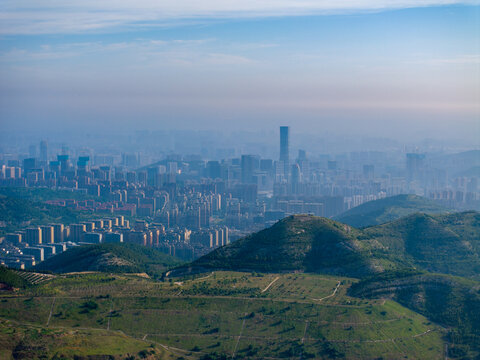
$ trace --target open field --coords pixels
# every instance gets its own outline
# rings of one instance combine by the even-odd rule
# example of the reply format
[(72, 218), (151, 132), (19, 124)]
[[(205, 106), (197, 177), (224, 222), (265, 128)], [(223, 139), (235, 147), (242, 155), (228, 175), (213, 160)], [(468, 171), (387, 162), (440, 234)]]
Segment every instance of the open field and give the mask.
[[(298, 274), (255, 274), (235, 272), (212, 272), (193, 278), (164, 282), (157, 282), (137, 276), (92, 273), (60, 276), (23, 291), (0, 294), (0, 324), (1, 358), (9, 358), (19, 345), (28, 343), (33, 336), (42, 347), (28, 350), (35, 356), (61, 354), (68, 358), (75, 354), (117, 354), (120, 358), (130, 356), (142, 357), (148, 350), (160, 358), (291, 358), (335, 358), (366, 359), (381, 358), (439, 359), (444, 357), (444, 345), (441, 328), (393, 301), (356, 299), (346, 296), (346, 290), (356, 280), (329, 276)], [(65, 340), (56, 342), (57, 336)]]

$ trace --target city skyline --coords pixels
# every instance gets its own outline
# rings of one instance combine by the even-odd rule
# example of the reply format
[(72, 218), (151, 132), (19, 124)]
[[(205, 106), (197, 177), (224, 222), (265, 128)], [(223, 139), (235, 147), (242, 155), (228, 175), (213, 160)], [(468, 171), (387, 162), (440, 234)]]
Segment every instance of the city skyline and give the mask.
[(371, 201), (423, 202), (430, 209), (472, 210), (480, 208), (478, 167), (480, 163), (479, 150), (451, 153), (436, 152), (427, 154), (416, 149), (412, 152), (383, 151), (318, 154), (311, 155), (299, 147), (297, 157), (290, 145), (290, 126), (280, 126), (277, 135), (277, 153), (274, 159), (259, 155), (249, 147), (248, 153), (224, 152), (218, 160), (206, 158), (199, 154), (171, 153), (158, 160), (135, 153), (109, 151), (106, 155), (90, 149), (72, 149), (66, 145), (51, 148), (45, 139), (28, 147), (28, 155), (20, 153), (0, 153), (0, 198), (6, 199), (15, 194), (35, 194), (43, 203), (32, 203), (30, 207), (52, 207), (56, 212), (78, 214), (68, 218), (47, 218), (40, 222), (5, 223), (7, 246), (0, 255), (0, 262), (12, 267), (28, 268), (65, 251), (71, 246), (126, 242), (159, 249), (167, 254), (190, 260), (198, 257), (256, 230), (261, 230), (290, 215), (305, 214), (333, 218)]

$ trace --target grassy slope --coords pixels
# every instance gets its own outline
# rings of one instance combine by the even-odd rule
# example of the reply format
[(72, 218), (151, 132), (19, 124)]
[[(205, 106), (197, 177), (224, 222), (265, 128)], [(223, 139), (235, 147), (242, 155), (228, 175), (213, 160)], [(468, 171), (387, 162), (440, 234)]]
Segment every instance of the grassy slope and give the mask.
[(112, 332), (99, 329), (70, 329), (50, 328), (43, 326), (31, 324), (20, 324), (6, 320), (0, 320), (0, 359), (43, 359), (47, 358), (60, 359), (88, 359), (89, 357), (97, 359), (142, 359), (148, 356), (158, 359), (177, 359), (177, 357), (161, 348), (157, 348), (144, 341), (133, 339), (119, 332)]
[(400, 218), (417, 212), (426, 213), (437, 213), (446, 212), (447, 210), (431, 200), (415, 195), (396, 195), (398, 196), (389, 197), (382, 199), (368, 202), (353, 208), (339, 215), (335, 219), (343, 223), (359, 228), (381, 224), (396, 220)]
[[(50, 358), (54, 354), (106, 354), (137, 353), (144, 346), (158, 351), (162, 345), (179, 355), (189, 359), (212, 358), (244, 358), (341, 358), (354, 359), (393, 358), (438, 359), (443, 353), (442, 330), (423, 317), (392, 301), (373, 301), (349, 297), (345, 292), (355, 280), (344, 278), (306, 274), (281, 274), (253, 275), (246, 273), (218, 272), (201, 277), (184, 279), (180, 283), (158, 282), (126, 275), (90, 274), (61, 276), (13, 296), (0, 294), (0, 319), (8, 320), (7, 329), (15, 329), (17, 333), (36, 328), (33, 341), (28, 337), (18, 349), (29, 348), (31, 358), (37, 358), (42, 354)], [(0, 345), (3, 336), (0, 325)]]
[(352, 296), (367, 298), (392, 298), (404, 306), (415, 311), (444, 326), (449, 328), (448, 340), (457, 345), (452, 351), (465, 356), (473, 352), (480, 356), (480, 283), (446, 275), (438, 275), (425, 273), (411, 274), (385, 273), (364, 280), (353, 285), (349, 291)]
[(145, 272), (152, 276), (159, 276), (169, 268), (181, 264), (180, 260), (165, 254), (158, 250), (138, 245), (137, 244), (104, 244), (76, 247), (49, 259), (37, 265), (36, 270), (46, 270), (58, 273), (89, 271), (118, 272), (136, 273)]
[(429, 271), (476, 278), (480, 273), (480, 212), (465, 212), (439, 215), (414, 214), (393, 222), (359, 230), (328, 219), (309, 216), (292, 216), (284, 219), (270, 228), (251, 235), (234, 243), (216, 250), (178, 271), (210, 269), (223, 269), (257, 271), (301, 271), (336, 274), (360, 278), (387, 270), (418, 268)]
[(210, 253), (192, 263), (192, 267), (216, 268), (237, 270), (244, 269), (258, 271), (292, 271), (296, 270), (337, 274), (356, 277), (360, 277), (375, 272), (375, 265), (369, 255), (369, 249), (364, 249), (363, 243), (359, 242), (357, 238), (360, 232), (347, 226), (328, 219), (303, 215), (294, 215), (280, 221), (270, 228), (251, 235)]

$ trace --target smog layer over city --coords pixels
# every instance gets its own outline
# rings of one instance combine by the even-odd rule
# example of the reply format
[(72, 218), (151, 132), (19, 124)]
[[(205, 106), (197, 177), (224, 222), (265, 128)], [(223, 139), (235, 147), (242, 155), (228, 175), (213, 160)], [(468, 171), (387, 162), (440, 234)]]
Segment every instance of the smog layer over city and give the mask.
[(137, 359), (480, 359), (480, 2), (476, 0), (287, 0), (283, 1), (93, 0), (1, 0), (0, 5), (0, 359), (74, 359), (78, 360)]

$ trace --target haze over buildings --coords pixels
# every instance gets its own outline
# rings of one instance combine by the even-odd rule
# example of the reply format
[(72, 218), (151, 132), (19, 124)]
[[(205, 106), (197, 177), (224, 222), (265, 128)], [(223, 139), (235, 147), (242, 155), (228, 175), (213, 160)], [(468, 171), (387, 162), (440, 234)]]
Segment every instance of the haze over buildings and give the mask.
[(273, 158), (252, 151), (253, 147), (247, 147), (249, 154), (235, 148), (219, 149), (212, 145), (200, 154), (143, 152), (143, 147), (133, 154), (112, 149), (106, 153), (92, 148), (61, 145), (50, 148), (45, 140), (39, 141), (39, 153), (35, 143), (23, 149), (29, 153), (0, 152), (0, 188), (8, 194), (19, 188), (39, 188), (62, 189), (90, 197), (78, 200), (69, 197), (44, 201), (49, 205), (92, 213), (91, 218), (78, 224), (46, 224), (42, 226), (25, 226), (14, 233), (6, 234), (6, 240), (10, 245), (2, 250), (8, 254), (0, 259), (11, 266), (29, 266), (56, 254), (55, 244), (66, 246), (65, 241), (76, 243), (128, 242), (158, 248), (167, 253), (191, 260), (254, 231), (263, 229), (288, 215), (306, 213), (330, 218), (366, 202), (400, 194), (417, 194), (430, 199), (445, 208), (463, 210), (480, 209), (480, 150), (472, 150), (458, 153), (422, 152), (418, 149), (332, 153), (309, 153), (305, 149), (290, 146), (290, 126), (280, 126), (276, 135), (278, 145)]

